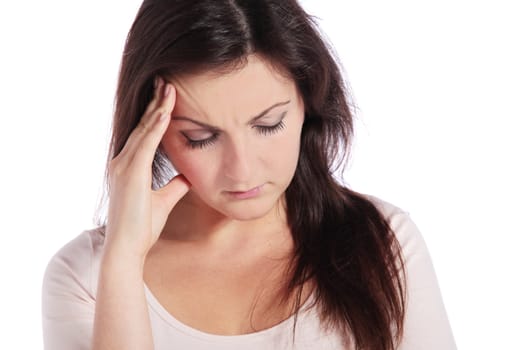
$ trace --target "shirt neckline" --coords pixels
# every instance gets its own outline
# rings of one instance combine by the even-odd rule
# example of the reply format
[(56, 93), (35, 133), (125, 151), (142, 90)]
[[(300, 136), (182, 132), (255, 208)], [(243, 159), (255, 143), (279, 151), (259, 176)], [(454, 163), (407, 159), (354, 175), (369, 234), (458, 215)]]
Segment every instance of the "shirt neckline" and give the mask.
[[(184, 334), (191, 337), (214, 342), (235, 342), (254, 341), (262, 338), (266, 339), (275, 337), (285, 332), (292, 331), (294, 322), (294, 314), (284, 320), (273, 326), (259, 331), (238, 335), (222, 335), (205, 332), (192, 327), (180, 321), (167, 311), (154, 295), (144, 282), (144, 288), (147, 302), (160, 318), (171, 327)], [(313, 303), (314, 299), (314, 292), (312, 292), (300, 308), (298, 315), (298, 320), (306, 315), (307, 312), (312, 311), (310, 307)]]

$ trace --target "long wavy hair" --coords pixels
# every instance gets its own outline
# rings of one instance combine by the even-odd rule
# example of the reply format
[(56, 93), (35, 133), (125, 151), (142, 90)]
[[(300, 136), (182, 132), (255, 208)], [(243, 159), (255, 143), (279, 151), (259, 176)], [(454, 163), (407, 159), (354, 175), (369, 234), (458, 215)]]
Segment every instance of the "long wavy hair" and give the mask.
[[(154, 77), (159, 76), (170, 77), (213, 70), (225, 73), (243, 66), (248, 55), (256, 53), (295, 81), (304, 101), (305, 111), (298, 165), (292, 181), (285, 193), (288, 221), (294, 241), (293, 257), (286, 285), (287, 296), (293, 300), (296, 322), (304, 284), (309, 281), (315, 284), (315, 303), (319, 308), (322, 322), (327, 326), (337, 329), (345, 339), (357, 349), (394, 350), (402, 335), (405, 306), (404, 266), (400, 247), (387, 221), (370, 200), (340, 183), (333, 174), (344, 163), (349, 152), (353, 133), (353, 117), (348, 91), (334, 53), (323, 39), (314, 19), (305, 12), (295, 0), (144, 0), (127, 37), (119, 74), (108, 162), (120, 153), (132, 131), (137, 125), (153, 95)], [(169, 159), (158, 149), (152, 166), (153, 188), (162, 187), (170, 178)], [(106, 221), (98, 221), (103, 227)]]

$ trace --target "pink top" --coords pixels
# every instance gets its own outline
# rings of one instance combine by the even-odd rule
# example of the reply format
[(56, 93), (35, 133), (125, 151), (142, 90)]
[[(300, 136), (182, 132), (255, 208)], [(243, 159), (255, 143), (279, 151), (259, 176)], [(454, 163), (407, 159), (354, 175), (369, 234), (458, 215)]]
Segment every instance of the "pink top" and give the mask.
[[(97, 285), (103, 242), (103, 238), (99, 231), (94, 229), (85, 231), (62, 248), (57, 253), (50, 261), (44, 276), (42, 300), (44, 345), (45, 350), (85, 350), (90, 349), (95, 308)], [(404, 337), (398, 350), (443, 350), (456, 349), (430, 256), (422, 236), (407, 212), (375, 197), (369, 196), (387, 218), (401, 245), (406, 262), (408, 298)], [(273, 349), (331, 349), (338, 350), (344, 348), (337, 333), (323, 330), (315, 308), (307, 308), (312, 300), (308, 300), (299, 312), (294, 345), (292, 341), (293, 317), (265, 330), (244, 335), (226, 336), (209, 334), (190, 327), (180, 322), (163, 307), (145, 285), (146, 298), (148, 305), (156, 350), (188, 349), (197, 350), (211, 349), (215, 350), (238, 349), (262, 350)]]

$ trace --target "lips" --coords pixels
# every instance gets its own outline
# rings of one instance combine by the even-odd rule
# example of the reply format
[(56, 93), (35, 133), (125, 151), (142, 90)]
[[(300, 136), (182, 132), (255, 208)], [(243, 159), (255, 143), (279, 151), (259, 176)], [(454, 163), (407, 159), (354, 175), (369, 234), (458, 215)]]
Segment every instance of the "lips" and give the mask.
[(227, 191), (228, 195), (229, 195), (237, 199), (246, 199), (255, 197), (260, 194), (263, 185), (256, 187), (246, 191)]

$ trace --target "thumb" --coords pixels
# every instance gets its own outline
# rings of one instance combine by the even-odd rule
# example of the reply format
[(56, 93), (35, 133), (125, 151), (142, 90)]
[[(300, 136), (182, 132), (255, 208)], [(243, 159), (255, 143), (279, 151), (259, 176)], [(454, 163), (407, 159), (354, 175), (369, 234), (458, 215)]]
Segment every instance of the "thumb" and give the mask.
[(171, 179), (166, 185), (161, 188), (157, 190), (157, 193), (170, 211), (176, 204), (188, 191), (191, 187), (190, 182), (183, 176), (185, 175), (180, 174)]

